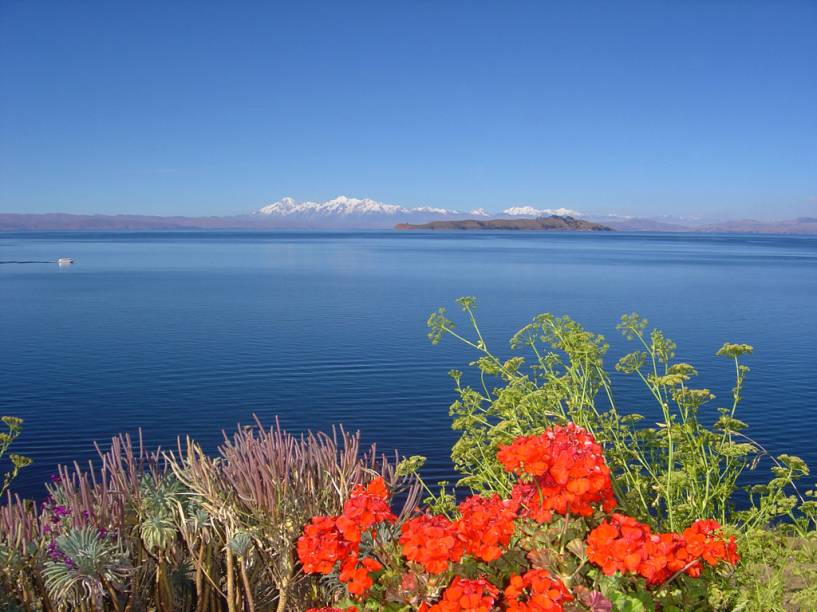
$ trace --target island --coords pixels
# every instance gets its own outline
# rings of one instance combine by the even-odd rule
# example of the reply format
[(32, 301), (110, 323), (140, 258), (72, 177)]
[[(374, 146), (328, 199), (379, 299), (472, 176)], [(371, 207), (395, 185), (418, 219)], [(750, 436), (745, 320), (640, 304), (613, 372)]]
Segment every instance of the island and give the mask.
[(420, 224), (399, 223), (395, 226), (395, 230), (501, 230), (534, 231), (613, 231), (611, 227), (583, 220), (578, 220), (572, 217), (552, 215), (547, 217), (542, 217), (534, 219), (509, 219), (436, 221)]

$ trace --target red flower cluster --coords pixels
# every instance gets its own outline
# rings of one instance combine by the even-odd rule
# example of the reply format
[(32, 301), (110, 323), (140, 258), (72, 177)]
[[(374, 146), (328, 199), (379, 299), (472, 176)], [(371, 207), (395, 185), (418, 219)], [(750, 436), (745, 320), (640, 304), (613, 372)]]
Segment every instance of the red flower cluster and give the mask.
[(361, 485), (357, 485), (353, 488), (350, 498), (345, 502), (342, 515), (337, 518), (337, 526), (347, 541), (359, 544), (361, 534), (377, 523), (384, 522), (396, 522), (396, 517), (392, 512), (388, 503), (388, 492), (381, 476), (371, 481), (365, 489)]
[(423, 514), (412, 519), (403, 524), (401, 531), (400, 542), (403, 554), (408, 560), (421, 564), (427, 573), (440, 574), (448, 569), (449, 562), (458, 562), (466, 550), (458, 535), (457, 524), (442, 516)]
[(494, 609), (494, 604), (499, 593), (498, 589), (484, 578), (472, 579), (467, 579), (460, 577), (456, 577), (443, 593), (442, 598), (436, 603), (432, 605), (422, 603), (417, 612), (489, 612)]
[[(601, 447), (589, 433), (571, 423), (550, 428), (540, 435), (521, 437), (500, 448), (497, 457), (506, 469), (521, 476), (509, 499), (472, 495), (459, 505), (460, 518), (453, 521), (444, 516), (420, 514), (401, 525), (399, 541), (403, 559), (395, 559), (390, 547), (382, 548), (384, 562), (390, 566), (383, 574), (387, 594), (397, 592), (406, 603), (432, 597), (438, 600), (421, 604), (418, 612), (488, 612), (501, 604), (503, 610), (558, 612), (575, 599), (563, 582), (544, 569), (531, 569), (507, 580), (502, 603), (497, 603), (501, 590), (482, 576), (473, 580), (456, 575), (449, 583), (453, 563), (459, 563), (465, 554), (487, 564), (499, 559), (510, 547), (518, 517), (529, 517), (541, 523), (551, 520), (553, 513), (591, 516), (599, 505), (608, 513), (616, 506), (609, 469), (604, 460)], [(586, 539), (586, 557), (609, 576), (617, 572), (641, 576), (651, 585), (660, 585), (680, 573), (698, 577), (706, 565), (714, 566), (722, 561), (733, 564), (738, 561), (734, 538), (725, 539), (717, 521), (699, 520), (681, 533), (653, 533), (650, 527), (628, 516), (614, 513), (589, 533)], [(377, 524), (397, 522), (389, 506), (389, 493), (381, 477), (365, 486), (355, 485), (339, 516), (314, 516), (296, 545), (304, 572), (327, 574), (337, 570), (349, 593), (363, 599), (374, 584), (374, 575), (385, 567), (361, 547), (376, 530)], [(355, 606), (344, 608), (314, 608), (307, 612), (357, 612)], [(411, 563), (398, 586), (392, 583), (406, 568), (405, 560)], [(379, 588), (367, 596), (375, 599), (383, 594)], [(448, 587), (438, 596), (440, 586), (448, 582)], [(577, 589), (578, 596), (586, 605), (585, 596)]]
[[(683, 531), (682, 535), (689, 554), (704, 560), (708, 565), (713, 566), (722, 560), (733, 565), (737, 563), (740, 558), (737, 552), (737, 548), (734, 535), (726, 541), (720, 531), (720, 526), (716, 521), (701, 519)], [(696, 577), (701, 572), (696, 573), (689, 573)]]
[(601, 447), (590, 433), (572, 423), (565, 426), (555, 426), (536, 436), (526, 436), (518, 438), (508, 445), (501, 446), (497, 456), (507, 471), (518, 474), (532, 481), (516, 485), (513, 496), (525, 506), (527, 515), (540, 522), (549, 521), (553, 513), (589, 516), (593, 513), (592, 504), (600, 503), (607, 512), (617, 506), (612, 489), (609, 469), (605, 462)]
[(573, 597), (560, 579), (552, 577), (548, 570), (538, 569), (532, 569), (521, 576), (517, 575), (512, 576), (504, 592), (507, 610), (517, 610), (523, 612), (559, 612), (563, 610), (563, 604), (573, 600)]
[(370, 573), (378, 571), (383, 567), (378, 561), (370, 557), (360, 558), (360, 542), (362, 534), (378, 523), (396, 521), (396, 516), (392, 513), (388, 504), (388, 492), (382, 477), (373, 479), (365, 488), (356, 484), (344, 505), (342, 514), (336, 517), (324, 516), (313, 517), (310, 523), (304, 527), (304, 533), (297, 542), (297, 552), (305, 573), (330, 574), (340, 561), (340, 580), (346, 583), (348, 591), (353, 594), (362, 595), (370, 588), (373, 582)]
[(614, 513), (611, 519), (599, 525), (587, 536), (587, 556), (589, 560), (599, 566), (605, 574), (611, 575), (618, 571), (624, 573), (636, 573), (644, 577), (649, 584), (661, 584), (680, 571), (694, 577), (699, 576), (702, 570), (701, 559), (710, 565), (715, 565), (722, 560), (732, 564), (738, 561), (734, 537), (726, 541), (720, 533), (720, 527), (717, 522), (709, 520), (697, 521), (682, 533), (652, 533), (649, 527), (628, 516)]
[(360, 559), (356, 551), (350, 554), (348, 558), (343, 561), (339, 577), (340, 581), (346, 583), (347, 590), (352, 594), (357, 595), (362, 595), (366, 593), (373, 583), (370, 573), (378, 571), (382, 569), (383, 565), (375, 559), (370, 557), (365, 557)]
[(483, 561), (488, 562), (495, 560), (501, 556), (504, 548), (508, 546), (515, 529), (514, 521), (517, 515), (518, 505), (512, 500), (502, 500), (497, 494), (490, 498), (474, 495), (463, 501), (459, 506), (461, 517), (456, 523), (458, 534), (465, 547), (465, 552)]
[(351, 550), (350, 543), (344, 539), (337, 527), (337, 517), (323, 516), (317, 516), (312, 518), (310, 523), (304, 527), (304, 533), (297, 542), (297, 550), (299, 558), (305, 572), (325, 574), (332, 572), (337, 562), (347, 557)]

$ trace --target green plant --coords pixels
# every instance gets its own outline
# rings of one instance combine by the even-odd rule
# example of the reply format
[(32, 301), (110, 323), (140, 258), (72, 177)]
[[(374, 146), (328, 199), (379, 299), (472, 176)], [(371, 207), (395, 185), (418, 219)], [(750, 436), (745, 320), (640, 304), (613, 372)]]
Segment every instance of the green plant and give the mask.
[(724, 344), (717, 354), (734, 360), (736, 376), (730, 407), (718, 409), (718, 419), (702, 419), (700, 409), (715, 398), (709, 390), (690, 385), (697, 373), (692, 365), (675, 360), (676, 345), (659, 330), (648, 330), (647, 321), (635, 314), (623, 316), (617, 328), (640, 347), (620, 359), (615, 368), (620, 374), (637, 377), (658, 408), (661, 419), (655, 427), (643, 426), (642, 414), (620, 412), (616, 404), (613, 381), (603, 362), (609, 346), (603, 337), (588, 331), (571, 318), (540, 314), (511, 337), (510, 346), (517, 354), (504, 360), (490, 350), (477, 324), (474, 298), (461, 298), (457, 301), (466, 315), (474, 334), (470, 339), (458, 332), (442, 307), (428, 318), (429, 336), (434, 344), (448, 334), (476, 350), (479, 385), (464, 385), (462, 372), (451, 371), (459, 398), (451, 405), (453, 428), (462, 432), (452, 451), (452, 459), (463, 476), (459, 484), (477, 491), (507, 492), (509, 483), (493, 456), (497, 446), (518, 435), (540, 432), (553, 423), (574, 422), (588, 430), (604, 444), (608, 461), (613, 471), (616, 494), (626, 511), (660, 529), (680, 530), (699, 517), (713, 518), (743, 530), (767, 525), (781, 516), (800, 523), (811, 520), (813, 510), (797, 492), (796, 481), (808, 473), (803, 461), (788, 455), (773, 458), (775, 478), (763, 487), (755, 487), (752, 508), (739, 513), (733, 512), (741, 474), (767, 453), (743, 432), (746, 426), (736, 416), (748, 368), (739, 359), (753, 350), (745, 344)]
[(114, 437), (107, 449), (98, 448), (100, 460), (98, 468), (61, 467), (47, 486), (49, 496), (41, 506), (13, 495), (0, 508), (0, 606), (4, 609), (53, 610), (65, 609), (186, 611), (303, 609), (324, 596), (325, 585), (302, 574), (294, 561), (294, 545), (303, 524), (313, 512), (336, 512), (355, 485), (376, 473), (385, 475), (390, 487), (405, 494), (407, 513), (416, 503), (418, 488), (414, 475), (395, 472), (397, 462), (377, 453), (375, 447), (361, 448), (359, 435), (338, 430), (328, 434), (291, 435), (277, 426), (267, 430), (259, 424), (241, 428), (221, 445), (218, 457), (208, 457), (197, 443), (189, 439), (174, 453), (149, 452), (126, 435)]
[(43, 573), (46, 588), (51, 598), (58, 601), (62, 601), (80, 610), (91, 610), (101, 607), (104, 597), (109, 594), (112, 602), (118, 602), (119, 597), (118, 592), (124, 589), (128, 575), (131, 569), (125, 549), (116, 539), (100, 535), (97, 529), (89, 526), (76, 529), (70, 528), (55, 538), (51, 559), (45, 562)]
[(4, 496), (8, 489), (11, 483), (18, 475), (20, 470), (32, 463), (32, 460), (28, 457), (13, 453), (8, 453), (13, 443), (22, 434), (22, 419), (11, 416), (3, 416), (0, 420), (4, 425), (7, 431), (0, 431), (0, 461), (7, 455), (10, 463), (10, 467), (2, 476), (2, 481), (0, 481), (0, 499)]
[(813, 531), (803, 536), (787, 534), (783, 529), (760, 529), (746, 533), (741, 546), (742, 558), (739, 568), (728, 582), (712, 585), (709, 596), (712, 607), (718, 609), (750, 612), (757, 610), (772, 612), (812, 612), (817, 598), (817, 534)]

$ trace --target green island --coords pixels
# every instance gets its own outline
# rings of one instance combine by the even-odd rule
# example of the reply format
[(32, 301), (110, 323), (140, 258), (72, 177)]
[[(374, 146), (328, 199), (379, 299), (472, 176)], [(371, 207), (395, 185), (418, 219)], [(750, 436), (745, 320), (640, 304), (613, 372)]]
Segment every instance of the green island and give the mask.
[[(423, 457), (387, 456), (361, 446), (360, 436), (343, 430), (295, 436), (276, 425), (240, 427), (211, 456), (189, 437), (172, 450), (150, 451), (124, 433), (102, 448), (95, 466), (63, 466), (46, 486), (49, 497), (39, 504), (6, 492), (30, 460), (9, 452), (22, 430), (21, 420), (5, 416), (0, 453), (11, 465), (2, 484), (5, 500), (0, 510), (0, 604), (4, 610), (362, 611), (537, 610), (643, 611), (722, 610), (813, 610), (817, 592), (817, 505), (805, 462), (792, 455), (771, 456), (740, 416), (751, 345), (726, 342), (716, 355), (735, 364), (732, 396), (717, 400), (708, 389), (695, 386), (696, 368), (676, 359), (676, 344), (636, 314), (622, 316), (618, 328), (634, 348), (610, 368), (605, 365), (608, 341), (566, 316), (538, 315), (509, 340), (515, 356), (502, 360), (487, 345), (477, 323), (474, 298), (458, 299), (468, 330), (461, 332), (442, 307), (428, 318), (430, 341), (455, 338), (475, 353), (471, 372), (450, 371), (456, 397), (451, 405), (452, 427), (460, 435), (450, 454), (460, 480), (455, 483), (427, 483), (421, 478)], [(654, 423), (616, 403), (612, 373), (636, 379), (660, 416)]]
[(552, 215), (533, 219), (513, 219), (469, 220), (435, 221), (419, 224), (400, 223), (395, 226), (395, 230), (504, 230), (527, 231), (614, 231), (608, 226), (567, 216)]

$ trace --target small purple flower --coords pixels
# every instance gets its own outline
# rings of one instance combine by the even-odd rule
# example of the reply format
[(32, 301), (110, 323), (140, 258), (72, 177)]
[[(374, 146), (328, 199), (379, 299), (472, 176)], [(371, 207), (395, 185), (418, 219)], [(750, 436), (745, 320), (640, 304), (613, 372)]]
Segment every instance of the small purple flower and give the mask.
[(90, 514), (87, 510), (83, 510), (81, 514), (82, 518), (86, 520), (89, 520), (90, 518)]
[(57, 484), (59, 484), (62, 480), (60, 475), (58, 474), (52, 474), (50, 477), (51, 482)]
[(54, 561), (61, 561), (64, 559), (64, 555), (57, 545), (53, 539), (49, 544), (47, 548), (47, 553), (48, 557)]
[(71, 510), (62, 505), (59, 505), (54, 508), (54, 512), (55, 516), (62, 517), (67, 516), (71, 514)]
[(99, 528), (98, 531), (98, 536), (101, 538), (106, 538), (108, 534), (109, 533), (107, 529), (103, 528)]

